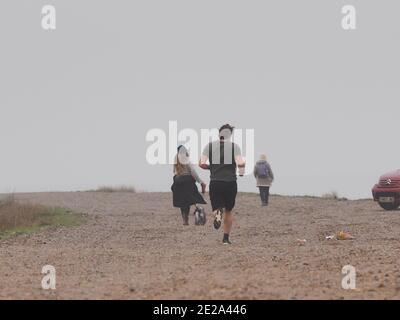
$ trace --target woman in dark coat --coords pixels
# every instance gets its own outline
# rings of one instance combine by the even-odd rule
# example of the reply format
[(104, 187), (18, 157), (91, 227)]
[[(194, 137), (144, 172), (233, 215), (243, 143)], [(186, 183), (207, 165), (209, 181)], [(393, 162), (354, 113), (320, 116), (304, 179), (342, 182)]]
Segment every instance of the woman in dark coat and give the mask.
[(189, 225), (189, 218), (190, 206), (197, 204), (206, 204), (205, 200), (199, 192), (197, 187), (196, 182), (200, 183), (202, 188), (202, 193), (205, 193), (206, 184), (201, 179), (196, 172), (193, 165), (189, 162), (189, 156), (188, 152), (184, 146), (179, 146), (177, 155), (175, 159), (173, 184), (171, 188), (173, 195), (173, 206), (180, 208), (184, 225)]

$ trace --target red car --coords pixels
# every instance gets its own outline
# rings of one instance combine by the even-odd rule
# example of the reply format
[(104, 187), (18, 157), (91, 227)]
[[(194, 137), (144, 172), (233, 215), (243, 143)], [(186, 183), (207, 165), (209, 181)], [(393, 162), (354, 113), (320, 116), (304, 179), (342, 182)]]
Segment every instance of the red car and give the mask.
[(374, 186), (372, 190), (374, 201), (377, 201), (382, 208), (386, 210), (397, 210), (400, 206), (400, 170), (398, 170), (393, 172), (386, 174), (380, 177), (379, 183)]

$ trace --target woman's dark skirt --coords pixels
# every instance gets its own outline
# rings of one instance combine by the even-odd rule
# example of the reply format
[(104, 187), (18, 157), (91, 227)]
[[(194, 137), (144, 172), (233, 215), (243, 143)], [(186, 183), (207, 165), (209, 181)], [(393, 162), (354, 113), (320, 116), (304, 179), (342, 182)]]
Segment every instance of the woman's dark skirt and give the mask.
[(184, 207), (188, 207), (195, 204), (206, 204), (205, 200), (199, 192), (196, 183), (195, 179), (190, 175), (183, 175), (179, 176), (175, 175), (173, 184), (171, 187), (173, 194), (173, 206), (181, 208)]

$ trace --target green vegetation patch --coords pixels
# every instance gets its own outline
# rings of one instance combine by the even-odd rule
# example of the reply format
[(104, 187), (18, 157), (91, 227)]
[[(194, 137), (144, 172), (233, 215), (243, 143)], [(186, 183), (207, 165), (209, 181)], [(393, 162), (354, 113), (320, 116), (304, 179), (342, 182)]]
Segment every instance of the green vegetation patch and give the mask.
[(68, 209), (48, 207), (43, 205), (20, 203), (12, 198), (0, 201), (0, 240), (23, 234), (30, 234), (38, 231), (44, 228), (53, 227), (71, 227), (78, 226), (84, 223), (87, 218), (82, 214), (75, 213)]

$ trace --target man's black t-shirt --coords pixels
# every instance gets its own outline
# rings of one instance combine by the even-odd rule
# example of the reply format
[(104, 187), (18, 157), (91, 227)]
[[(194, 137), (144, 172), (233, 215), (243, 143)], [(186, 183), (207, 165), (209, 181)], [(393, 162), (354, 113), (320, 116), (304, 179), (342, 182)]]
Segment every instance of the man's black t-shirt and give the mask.
[(230, 141), (225, 141), (221, 140), (219, 141), (215, 141), (208, 144), (203, 151), (203, 155), (208, 156), (210, 163), (211, 181), (224, 181), (229, 182), (237, 180), (236, 170), (236, 166), (235, 157), (242, 154), (241, 153), (240, 147), (236, 144)]

